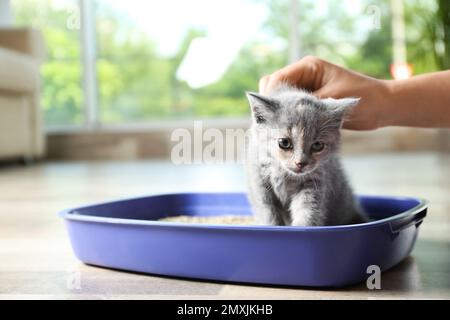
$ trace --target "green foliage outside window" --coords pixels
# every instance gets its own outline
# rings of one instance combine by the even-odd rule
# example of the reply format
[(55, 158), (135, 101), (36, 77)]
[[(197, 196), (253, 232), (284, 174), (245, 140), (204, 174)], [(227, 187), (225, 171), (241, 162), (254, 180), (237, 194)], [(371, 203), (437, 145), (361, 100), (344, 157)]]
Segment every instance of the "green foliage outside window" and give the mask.
[[(98, 87), (98, 104), (101, 122), (108, 123), (150, 121), (167, 118), (224, 117), (241, 117), (247, 115), (248, 109), (244, 91), (256, 90), (259, 78), (287, 64), (287, 46), (275, 49), (257, 39), (248, 42), (219, 81), (198, 89), (192, 89), (184, 82), (177, 80), (175, 74), (193, 38), (207, 34), (208, 30), (187, 29), (177, 51), (173, 56), (160, 56), (157, 52), (157, 44), (145, 34), (113, 12), (103, 11), (97, 18), (97, 35), (98, 53), (96, 64)], [(327, 1), (327, 10), (318, 13), (315, 0), (300, 0), (299, 29), (302, 54), (313, 54), (375, 77), (388, 78), (392, 54), (390, 28), (389, 0), (362, 1), (364, 5), (375, 4), (381, 9), (381, 29), (362, 32), (358, 28), (354, 18), (347, 16), (343, 1)], [(48, 61), (42, 66), (43, 86), (42, 102), (47, 125), (81, 124), (85, 123), (83, 106), (82, 75), (79, 30), (67, 28), (68, 14), (66, 9), (55, 6), (56, 0), (12, 0), (17, 25), (32, 25), (42, 30), (48, 47)], [(415, 73), (419, 73), (450, 68), (450, 31), (449, 2), (445, 0), (426, 1), (406, 0), (405, 5), (408, 42), (408, 61), (413, 64)], [(265, 0), (260, 2), (268, 6), (270, 14), (262, 30), (276, 41), (289, 41), (289, 0)], [(362, 19), (365, 13), (361, 12)]]

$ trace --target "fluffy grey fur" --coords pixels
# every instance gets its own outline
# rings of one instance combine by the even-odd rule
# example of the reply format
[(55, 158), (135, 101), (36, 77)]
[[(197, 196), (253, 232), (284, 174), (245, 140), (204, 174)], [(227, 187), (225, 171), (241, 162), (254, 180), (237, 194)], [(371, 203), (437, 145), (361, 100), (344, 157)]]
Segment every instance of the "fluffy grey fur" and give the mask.
[(355, 201), (350, 187), (341, 166), (338, 154), (340, 139), (340, 130), (345, 112), (357, 103), (358, 99), (351, 98), (341, 99), (319, 99), (308, 93), (288, 86), (283, 85), (266, 96), (254, 93), (247, 93), (252, 112), (253, 123), (250, 132), (250, 137), (247, 149), (247, 173), (249, 184), (249, 198), (257, 218), (262, 224), (269, 225), (316, 226), (360, 223), (367, 220), (365, 216)]

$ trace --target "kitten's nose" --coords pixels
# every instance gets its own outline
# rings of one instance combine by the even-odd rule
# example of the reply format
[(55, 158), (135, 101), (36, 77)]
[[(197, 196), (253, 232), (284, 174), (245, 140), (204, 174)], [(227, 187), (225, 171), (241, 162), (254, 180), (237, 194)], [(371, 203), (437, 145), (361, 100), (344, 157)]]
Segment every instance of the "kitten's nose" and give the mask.
[(304, 167), (309, 163), (305, 161), (297, 161), (299, 162), (295, 162), (295, 164), (298, 169), (302, 169)]

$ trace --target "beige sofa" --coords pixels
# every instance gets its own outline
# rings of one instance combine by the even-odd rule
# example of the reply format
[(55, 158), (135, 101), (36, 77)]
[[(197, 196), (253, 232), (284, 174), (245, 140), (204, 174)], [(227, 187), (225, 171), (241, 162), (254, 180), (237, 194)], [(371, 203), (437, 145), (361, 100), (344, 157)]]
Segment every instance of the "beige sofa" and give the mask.
[(30, 159), (40, 158), (44, 155), (45, 143), (40, 110), (40, 66), (46, 54), (43, 38), (39, 32), (31, 29), (3, 28), (0, 32), (0, 160), (17, 158)]

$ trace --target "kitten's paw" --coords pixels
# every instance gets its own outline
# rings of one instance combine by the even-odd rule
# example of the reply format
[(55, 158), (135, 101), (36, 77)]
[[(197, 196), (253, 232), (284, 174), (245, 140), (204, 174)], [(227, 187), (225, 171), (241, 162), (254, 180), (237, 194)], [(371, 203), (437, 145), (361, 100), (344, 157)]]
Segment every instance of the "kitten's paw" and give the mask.
[(257, 225), (264, 226), (275, 226), (277, 225), (276, 222), (272, 219), (268, 217), (255, 217), (255, 222), (256, 220)]
[(303, 214), (294, 216), (292, 220), (291, 226), (305, 227), (318, 226), (325, 226), (326, 222), (323, 216), (320, 212), (316, 212), (308, 211), (307, 212), (303, 212), (301, 213)]
[(291, 226), (304, 227), (311, 226), (311, 222), (307, 218), (307, 216), (301, 216), (297, 217), (294, 217), (294, 218), (291, 223)]

